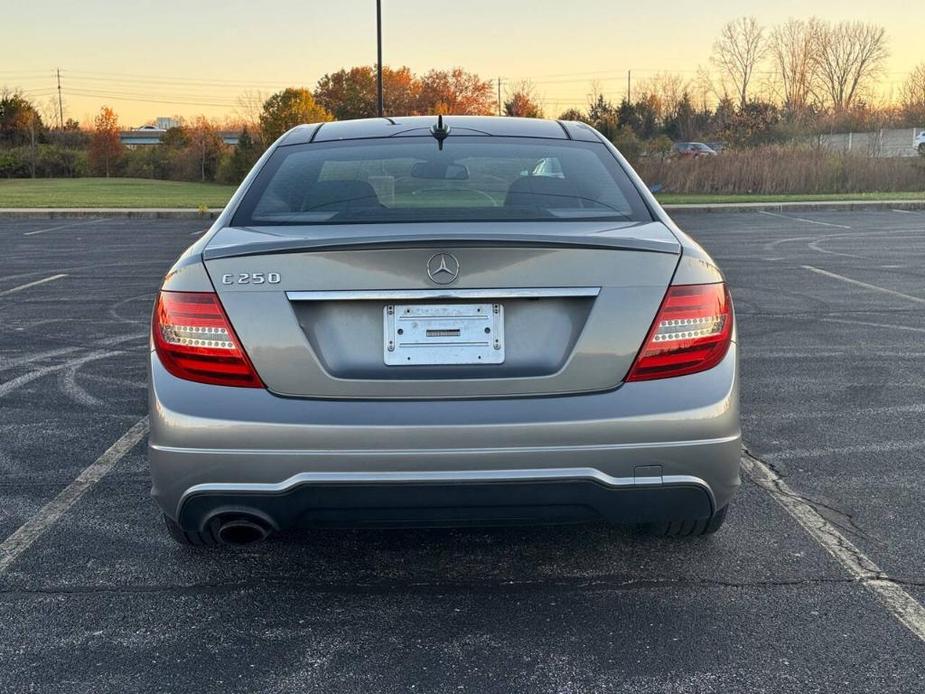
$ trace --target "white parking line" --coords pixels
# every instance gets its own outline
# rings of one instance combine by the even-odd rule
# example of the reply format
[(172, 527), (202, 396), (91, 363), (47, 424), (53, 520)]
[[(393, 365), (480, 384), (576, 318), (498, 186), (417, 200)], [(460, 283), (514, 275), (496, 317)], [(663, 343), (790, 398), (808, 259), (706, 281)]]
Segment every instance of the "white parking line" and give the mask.
[(28, 288), (63, 278), (68, 276), (67, 273), (62, 273), (28, 283), (6, 290), (0, 292), (0, 296), (4, 296), (18, 292)]
[(94, 486), (148, 433), (149, 427), (148, 416), (140, 420), (121, 437), (93, 463), (82, 471), (71, 483), (37, 513), (0, 544), (0, 575), (4, 574), (12, 563), (40, 537), (44, 532), (58, 521), (84, 494)]
[(846, 229), (851, 229), (852, 227), (845, 225), (825, 222), (786, 215), (765, 211), (759, 211), (759, 214), (776, 217), (789, 220), (824, 226)]
[(77, 382), (77, 375), (83, 364), (78, 364), (70, 367), (59, 374), (59, 386), (61, 391), (77, 403), (86, 407), (94, 407), (102, 405), (103, 401), (91, 394)]
[(102, 219), (93, 219), (88, 221), (66, 224), (53, 227), (30, 231), (23, 234), (25, 236), (29, 236), (51, 232), (100, 222)]
[(779, 239), (766, 243), (763, 247), (764, 251), (769, 251), (775, 249), (780, 245), (785, 243), (807, 241), (812, 241), (817, 237), (813, 236), (811, 237), (798, 237)]
[(868, 257), (828, 250), (820, 247), (819, 244), (831, 238), (842, 238), (848, 236), (855, 236), (855, 234), (848, 235), (844, 234), (834, 234), (821, 237), (814, 241), (807, 244), (808, 248), (820, 253), (865, 260), (869, 260)]
[(820, 515), (812, 505), (794, 493), (784, 480), (771, 469), (755, 458), (743, 456), (742, 465), (751, 478), (764, 489), (800, 524), (807, 533), (847, 570), (852, 577), (875, 594), (889, 611), (910, 631), (920, 640), (925, 641), (925, 607), (891, 578), (872, 560), (850, 541), (833, 525)]
[(13, 391), (46, 375), (64, 370), (90, 362), (104, 359), (124, 353), (120, 350), (110, 351), (99, 350), (60, 364), (38, 368), (7, 381), (0, 383), (0, 398)]
[(146, 332), (140, 332), (131, 334), (102, 339), (85, 346), (73, 346), (46, 351), (9, 359), (5, 359), (0, 355), (0, 371), (49, 359), (93, 347), (113, 346), (148, 336)]
[(0, 356), (0, 371), (28, 364), (79, 351), (81, 348), (77, 346), (72, 346), (24, 356), (13, 359), (5, 359)]
[(916, 302), (921, 303), (925, 303), (925, 298), (906, 294), (889, 289), (850, 278), (809, 265), (802, 265), (801, 267), (819, 274), (872, 290), (892, 295)]

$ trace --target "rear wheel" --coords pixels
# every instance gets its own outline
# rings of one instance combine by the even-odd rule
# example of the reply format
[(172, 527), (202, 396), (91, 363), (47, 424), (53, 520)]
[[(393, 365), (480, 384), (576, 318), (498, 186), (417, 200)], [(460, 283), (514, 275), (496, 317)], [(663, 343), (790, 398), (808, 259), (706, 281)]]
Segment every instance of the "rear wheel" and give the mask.
[(691, 537), (707, 535), (714, 533), (723, 525), (728, 509), (728, 505), (721, 508), (708, 519), (676, 520), (638, 525), (640, 531), (648, 535), (662, 537)]
[(222, 544), (217, 532), (217, 525), (209, 523), (204, 532), (184, 530), (178, 523), (164, 513), (163, 517), (168, 531), (171, 537), (179, 544), (187, 546), (196, 546), (200, 547), (209, 546), (214, 546)]

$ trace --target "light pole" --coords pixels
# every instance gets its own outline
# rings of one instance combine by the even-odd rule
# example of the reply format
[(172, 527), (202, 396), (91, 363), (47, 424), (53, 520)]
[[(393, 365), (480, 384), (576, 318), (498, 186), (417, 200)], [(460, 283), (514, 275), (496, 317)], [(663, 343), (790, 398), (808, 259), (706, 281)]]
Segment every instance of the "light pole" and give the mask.
[(381, 13), (381, 0), (376, 0), (377, 45), (377, 109), (379, 118), (384, 116), (383, 82), (382, 71), (382, 36)]

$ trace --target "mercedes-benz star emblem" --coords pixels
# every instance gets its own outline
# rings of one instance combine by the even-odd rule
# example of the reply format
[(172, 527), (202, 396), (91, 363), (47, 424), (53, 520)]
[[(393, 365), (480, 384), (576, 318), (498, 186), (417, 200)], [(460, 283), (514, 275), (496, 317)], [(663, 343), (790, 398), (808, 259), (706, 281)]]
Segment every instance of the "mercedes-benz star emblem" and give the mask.
[(459, 274), (460, 265), (456, 257), (448, 253), (441, 252), (434, 255), (428, 260), (427, 267), (427, 271), (428, 275), (433, 282), (444, 285), (449, 284), (456, 280)]

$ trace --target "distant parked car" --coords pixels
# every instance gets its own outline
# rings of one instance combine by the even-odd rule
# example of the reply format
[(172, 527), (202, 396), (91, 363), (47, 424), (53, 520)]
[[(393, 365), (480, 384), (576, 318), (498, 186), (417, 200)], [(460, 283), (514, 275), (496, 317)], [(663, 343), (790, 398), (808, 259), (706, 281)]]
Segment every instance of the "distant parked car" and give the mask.
[(717, 156), (717, 152), (706, 144), (694, 142), (678, 142), (673, 145), (671, 155), (676, 157), (685, 158), (694, 158), (706, 156)]
[(925, 156), (925, 130), (921, 130), (915, 138), (914, 143), (915, 148), (921, 155)]

